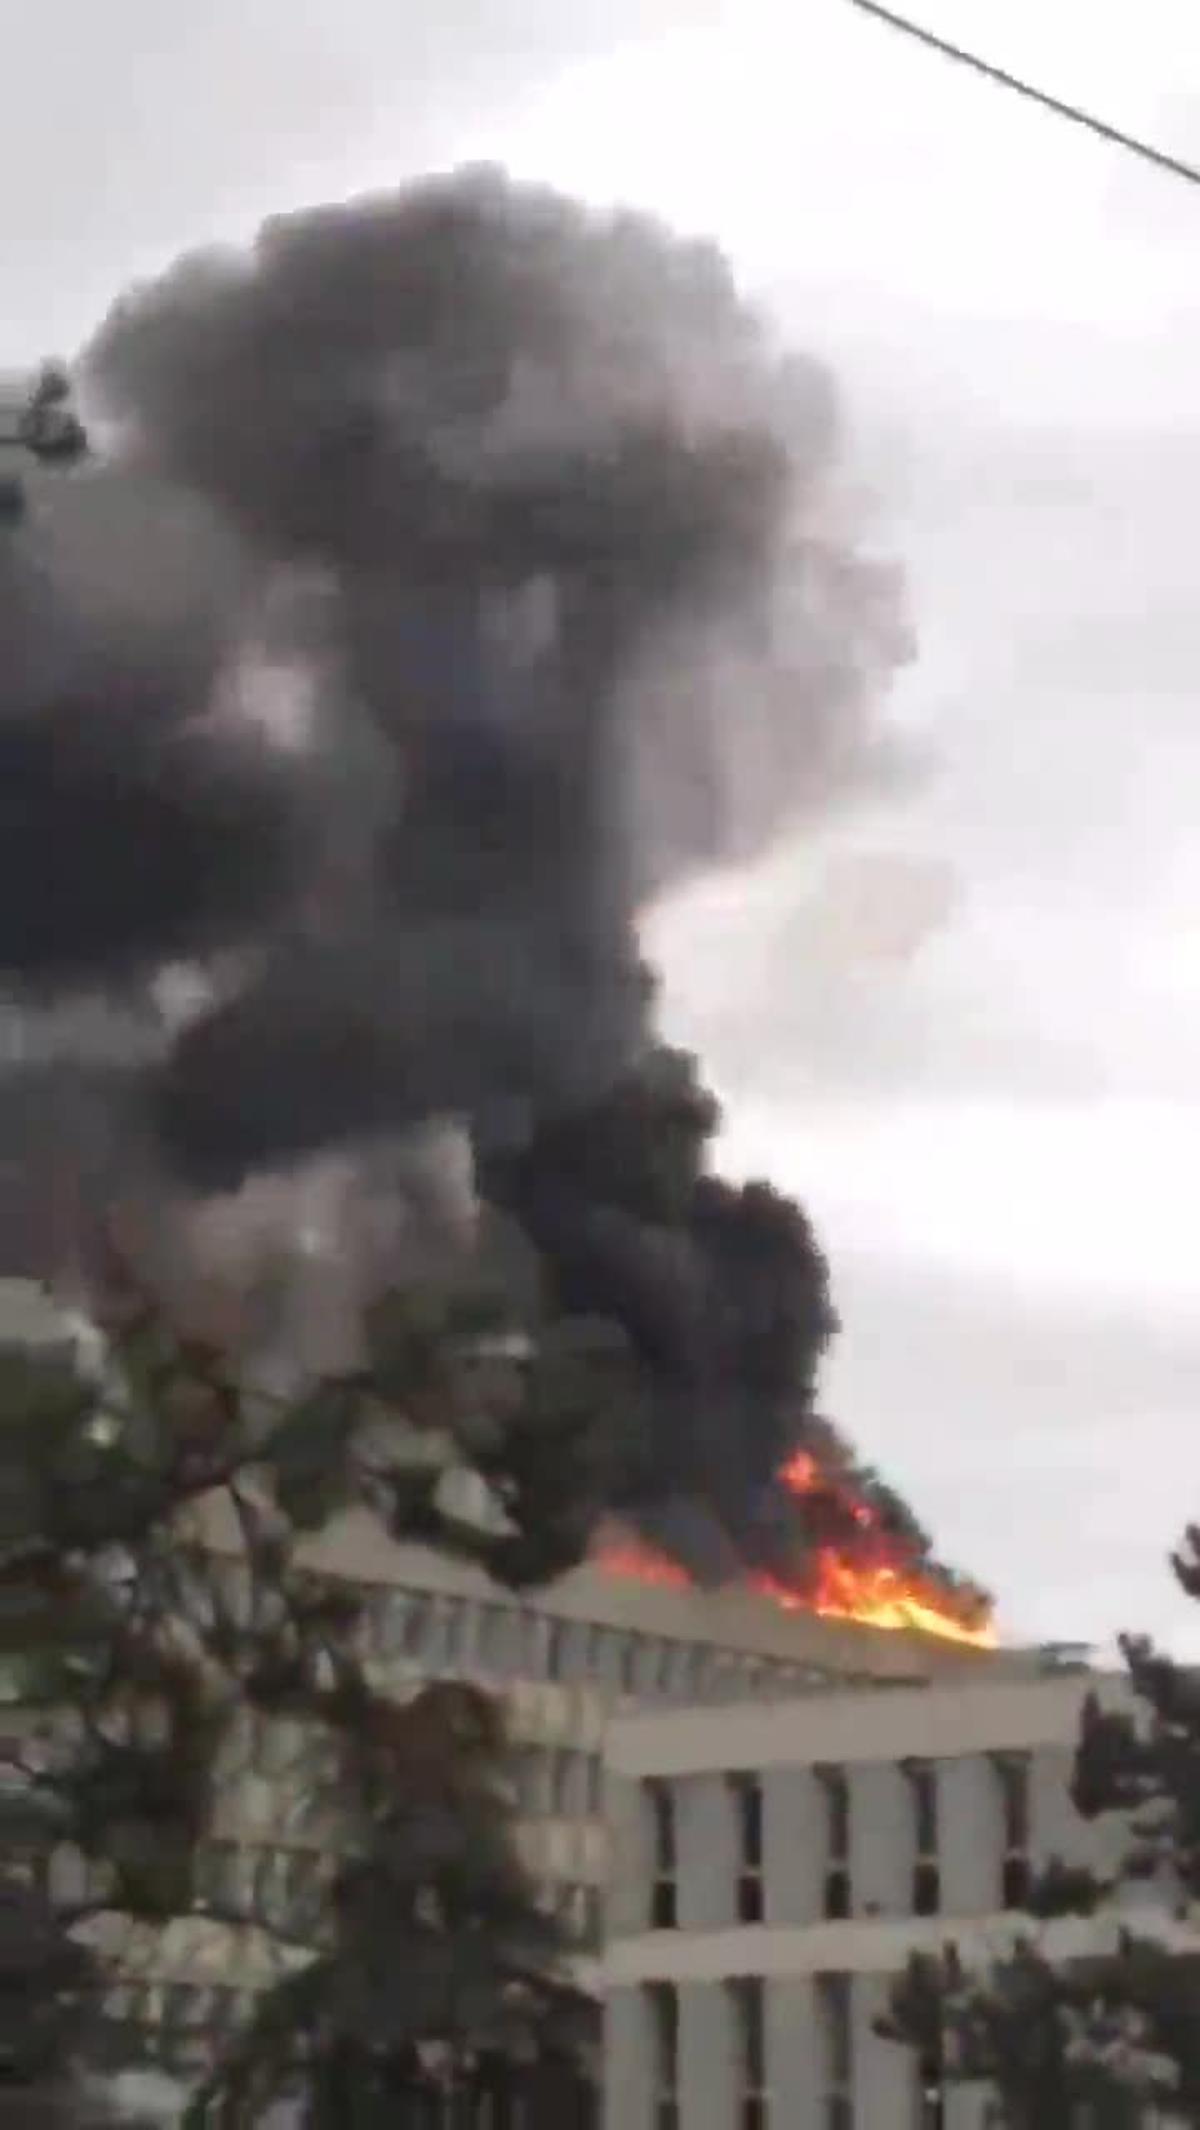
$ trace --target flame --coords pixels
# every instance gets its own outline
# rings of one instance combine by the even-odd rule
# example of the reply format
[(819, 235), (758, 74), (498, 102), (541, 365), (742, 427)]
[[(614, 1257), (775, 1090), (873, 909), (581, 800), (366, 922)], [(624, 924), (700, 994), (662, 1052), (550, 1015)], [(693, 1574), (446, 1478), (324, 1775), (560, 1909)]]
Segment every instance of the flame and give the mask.
[(602, 1543), (593, 1556), (605, 1570), (619, 1576), (660, 1587), (684, 1590), (693, 1588), (693, 1579), (683, 1567), (651, 1546), (628, 1536)]
[[(762, 1572), (750, 1575), (747, 1586), (785, 1609), (847, 1620), (889, 1631), (914, 1631), (982, 1650), (996, 1646), (996, 1629), (984, 1602), (966, 1593), (957, 1595), (901, 1556), (895, 1540), (878, 1526), (870, 1506), (820, 1468), (813, 1456), (798, 1450), (781, 1469), (779, 1476), (784, 1487), (798, 1498), (819, 1494), (836, 1500), (863, 1533), (862, 1544), (848, 1549), (827, 1545), (817, 1547), (807, 1562), (804, 1582), (794, 1586)], [(661, 1587), (684, 1589), (692, 1587), (692, 1578), (681, 1565), (642, 1540), (625, 1535), (602, 1544), (597, 1555), (600, 1565), (611, 1572)]]

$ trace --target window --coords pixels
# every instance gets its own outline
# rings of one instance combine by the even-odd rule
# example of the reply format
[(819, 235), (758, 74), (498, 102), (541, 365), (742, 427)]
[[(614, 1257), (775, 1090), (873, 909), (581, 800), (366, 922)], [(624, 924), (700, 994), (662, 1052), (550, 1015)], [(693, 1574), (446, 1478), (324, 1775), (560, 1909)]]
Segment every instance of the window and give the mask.
[(729, 1989), (734, 2023), (735, 2055), (738, 2071), (738, 2130), (767, 2130), (769, 2115), (766, 2067), (766, 2052), (763, 1983), (757, 1978), (744, 1978), (731, 1983)]
[(432, 1616), (431, 1601), (414, 1593), (407, 1593), (403, 1625), (403, 1650), (410, 1656), (419, 1657), (428, 1653), (428, 1639)]
[(763, 1804), (761, 1782), (755, 1775), (737, 1775), (730, 1779), (731, 1796), (736, 1819), (738, 1852), (736, 1909), (738, 1922), (744, 1925), (761, 1924), (764, 1918), (763, 1839)]
[(1027, 1754), (1000, 1754), (993, 1763), (1000, 1791), (1002, 1837), (1001, 1902), (1005, 1910), (1022, 1909), (1028, 1901), (1031, 1887), (1029, 1786), (1030, 1766)]
[(575, 1756), (566, 1748), (549, 1752), (550, 1810), (555, 1817), (572, 1816), (572, 1793)]
[(941, 1904), (940, 1872), (938, 1854), (938, 1789), (936, 1768), (928, 1762), (912, 1761), (905, 1764), (904, 1771), (909, 1788), (912, 1813), (914, 1852), (912, 1903), (914, 1913), (920, 1917), (937, 1914)]
[(651, 1927), (657, 1930), (674, 1928), (677, 1922), (675, 1809), (673, 1795), (669, 1786), (661, 1781), (647, 1784), (647, 1797), (651, 1820), (652, 1877), (650, 1919)]
[(512, 1755), (510, 1765), (516, 1789), (519, 1809), (524, 1816), (531, 1818), (548, 1816), (553, 1808), (554, 1757), (552, 1749), (530, 1746), (519, 1750)]
[(467, 1653), (470, 1616), (467, 1605), (453, 1598), (447, 1598), (444, 1605), (443, 1630), (446, 1663), (450, 1667), (457, 1668), (461, 1666)]
[(370, 1622), (373, 1653), (386, 1658), (401, 1651), (404, 1645), (404, 1600), (401, 1594), (389, 1590), (375, 1594), (370, 1609)]
[(503, 1665), (506, 1640), (506, 1618), (504, 1608), (492, 1604), (479, 1607), (478, 1634), (478, 1654), (481, 1667), (488, 1672), (500, 1669)]
[(853, 2130), (854, 2122), (852, 2011), (850, 1977), (840, 1974), (827, 1974), (818, 1977), (816, 1986), (818, 2028), (820, 2040), (823, 2096), (823, 2130)]
[(690, 1704), (705, 1700), (709, 1669), (709, 1652), (703, 1644), (688, 1645), (681, 1678), (681, 1698)]
[(826, 1867), (824, 1891), (824, 1915), (830, 1920), (845, 1920), (851, 1913), (850, 1843), (850, 1800), (848, 1779), (844, 1768), (827, 1767), (816, 1770), (826, 1819)]
[(678, 1701), (684, 1697), (683, 1690), (687, 1655), (686, 1646), (674, 1640), (664, 1640), (660, 1647), (659, 1670), (660, 1693), (669, 1701)]
[(649, 1701), (659, 1701), (664, 1695), (665, 1671), (671, 1645), (657, 1637), (639, 1635), (636, 1642), (633, 1673), (634, 1689), (639, 1698)]
[(510, 1679), (523, 1680), (537, 1677), (540, 1670), (542, 1645), (539, 1619), (526, 1607), (513, 1607), (508, 1609), (506, 1624), (506, 1646), (505, 1673)]
[(546, 1625), (545, 1668), (547, 1679), (560, 1680), (565, 1677), (566, 1648), (566, 1622), (557, 1618), (548, 1620)]
[(652, 2072), (653, 2116), (655, 2130), (679, 2130), (679, 2026), (677, 1993), (673, 1985), (655, 1984), (646, 1989), (646, 2003), (650, 2033), (650, 2053)]
[(602, 1683), (619, 1686), (621, 1682), (621, 1638), (615, 1631), (600, 1625), (593, 1625), (588, 1632), (587, 1657), (588, 1676)]

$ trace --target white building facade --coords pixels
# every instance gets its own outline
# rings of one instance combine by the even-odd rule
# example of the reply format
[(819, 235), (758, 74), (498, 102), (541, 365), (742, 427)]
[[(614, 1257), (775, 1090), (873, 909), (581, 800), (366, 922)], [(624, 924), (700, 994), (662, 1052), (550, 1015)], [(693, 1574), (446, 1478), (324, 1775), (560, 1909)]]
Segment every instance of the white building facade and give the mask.
[[(956, 1943), (968, 1963), (986, 1964), (1036, 1927), (1018, 1911), (1032, 1873), (1055, 1856), (1105, 1869), (1120, 1853), (1120, 1827), (1080, 1820), (1068, 1792), (1083, 1698), (1091, 1688), (1119, 1698), (1122, 1685), (1080, 1673), (1039, 1676), (1027, 1658), (968, 1680), (805, 1697), (804, 1701), (616, 1718), (607, 1735), (609, 1821), (614, 1848), (604, 1970), (606, 1991), (605, 2121), (609, 2130), (982, 2130), (988, 2106), (983, 2089), (943, 2086), (941, 2073), (874, 2031), (911, 1953)], [(1043, 1927), (1047, 1950), (1067, 1957), (1116, 1925), (1069, 1920)]]
[[(622, 1869), (609, 1823), (605, 1759), (610, 1726), (626, 1712), (651, 1708), (683, 1718), (696, 1709), (728, 1727), (747, 1704), (793, 1706), (798, 1696), (857, 1698), (864, 1687), (897, 1690), (928, 1677), (975, 1678), (1005, 1660), (953, 1644), (785, 1611), (769, 1600), (736, 1589), (713, 1593), (661, 1588), (586, 1566), (524, 1602), (469, 1565), (418, 1545), (398, 1544), (366, 1513), (340, 1517), (304, 1549), (305, 1566), (332, 1583), (349, 1583), (361, 1603), (360, 1653), (375, 1689), (404, 1698), (430, 1679), (462, 1679), (495, 1692), (505, 1708), (521, 1850), (544, 1906), (559, 1915), (587, 1953), (587, 1978), (602, 1976), (614, 1872)], [(222, 1767), (214, 1826), (201, 1860), (202, 1892), (213, 1904), (245, 1906), (285, 1919), (319, 1900), (332, 1858), (327, 1829), (311, 1809), (312, 1741), (281, 1718), (246, 1717)], [(226, 1930), (172, 1925), (157, 1948), (152, 1970), (122, 1988), (121, 2016), (185, 2059), (201, 2036), (231, 2029), (276, 1967), (267, 1944), (251, 1939), (235, 1949)], [(237, 1541), (221, 1520), (205, 1521), (206, 1536), (237, 1570)]]

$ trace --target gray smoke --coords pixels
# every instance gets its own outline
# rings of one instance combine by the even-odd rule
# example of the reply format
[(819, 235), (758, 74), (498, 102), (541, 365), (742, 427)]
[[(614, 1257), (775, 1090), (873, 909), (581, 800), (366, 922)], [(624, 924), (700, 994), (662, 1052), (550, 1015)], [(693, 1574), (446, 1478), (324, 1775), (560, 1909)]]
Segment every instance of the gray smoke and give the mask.
[[(774, 1465), (810, 1409), (815, 1363), (832, 1326), (824, 1263), (802, 1215), (767, 1192), (728, 1193), (703, 1173), (715, 1112), (686, 1070), (654, 1056), (653, 987), (639, 956), (637, 921), (648, 904), (701, 869), (747, 861), (809, 814), (872, 790), (898, 766), (877, 705), (907, 645), (891, 573), (859, 553), (838, 522), (838, 402), (825, 371), (778, 348), (711, 246), (682, 243), (643, 217), (599, 214), (491, 171), (468, 171), (402, 192), (269, 222), (250, 251), (195, 255), (119, 301), (88, 350), (81, 375), (105, 457), (99, 471), (62, 478), (0, 556), (0, 763), (7, 893), (0, 892), (0, 966), (26, 995), (90, 990), (125, 1000), (185, 962), (195, 978), (187, 1013), (158, 1020), (143, 1057), (110, 1071), (109, 1140), (89, 1106), (76, 1132), (101, 1193), (116, 1170), (140, 1208), (143, 1254), (185, 1287), (203, 1265), (217, 1314), (268, 1253), (267, 1235), (320, 1204), (355, 1264), (397, 1251), (381, 1205), (420, 1196), (403, 1150), (432, 1118), (458, 1118), (487, 1199), (517, 1221), (546, 1263), (557, 1302), (618, 1316), (653, 1372), (655, 1418), (623, 1497), (708, 1500), (745, 1548)], [(191, 1219), (175, 1256), (163, 1246), (163, 1211), (182, 1192), (224, 1203)]]
[[(119, 303), (89, 351), (86, 382), (126, 465), (205, 500), (265, 573), (302, 567), (324, 588), (307, 617), (324, 664), (311, 765), (323, 796), (339, 791), (341, 864), (315, 863), (292, 925), (269, 941), (252, 980), (184, 1034), (157, 1090), (161, 1132), (179, 1171), (208, 1187), (453, 1106), (489, 1140), (600, 1093), (646, 1042), (648, 994), (634, 938), (639, 909), (692, 870), (749, 856), (804, 810), (857, 790), (890, 766), (872, 709), (898, 643), (880, 623), (879, 573), (832, 542), (821, 511), (838, 444), (835, 395), (819, 367), (778, 352), (711, 247), (678, 243), (646, 219), (597, 215), (488, 171), (471, 171), (391, 196), (270, 222), (250, 253), (195, 256)], [(359, 850), (349, 861), (346, 824), (358, 816)]]
[(31, 521), (0, 543), (0, 969), (28, 992), (44, 996), (144, 977), (172, 957), (203, 956), (253, 934), (292, 900), (307, 865), (307, 795), (296, 774), (249, 724), (220, 717), (220, 686), (236, 661), (253, 580), (235, 537), (200, 499), (114, 466), (44, 483)]

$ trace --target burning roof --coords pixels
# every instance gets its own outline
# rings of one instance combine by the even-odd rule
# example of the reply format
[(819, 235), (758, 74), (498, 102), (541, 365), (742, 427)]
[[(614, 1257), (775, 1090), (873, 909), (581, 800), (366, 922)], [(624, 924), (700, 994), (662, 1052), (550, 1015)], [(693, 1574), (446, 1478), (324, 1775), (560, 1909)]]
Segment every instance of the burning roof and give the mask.
[[(839, 405), (826, 369), (779, 346), (712, 247), (683, 243), (643, 216), (600, 214), (488, 170), (268, 221), (249, 251), (194, 255), (116, 302), (81, 365), (106, 449), (94, 468), (48, 485), (36, 530), (13, 533), (0, 553), (0, 753), (5, 809), (0, 964), (20, 997), (160, 998), (166, 972), (187, 965), (195, 1004), (105, 1082), (114, 1158), (102, 1160), (89, 1112), (91, 1172), (143, 1176), (160, 1242), (170, 1214), (336, 1159), (348, 1227), (356, 1194), (376, 1205), (395, 1145), (448, 1115), (470, 1151), (478, 1194), (536, 1256), (545, 1311), (604, 1316), (622, 1326), (642, 1375), (638, 1410), (614, 1416), (608, 1461), (578, 1468), (576, 1501), (546, 1507), (577, 1540), (614, 1512), (689, 1574), (740, 1571), (783, 1602), (985, 1628), (966, 1596), (935, 1600), (925, 1540), (885, 1488), (847, 1492), (812, 1416), (819, 1362), (835, 1326), (825, 1259), (802, 1211), (763, 1184), (729, 1187), (707, 1168), (718, 1113), (692, 1062), (661, 1044), (638, 929), (648, 904), (705, 869), (748, 861), (828, 808), (888, 785), (897, 742), (881, 709), (892, 673), (911, 653), (899, 582), (838, 519)], [(396, 1272), (383, 1243), (364, 1251), (363, 1285)], [(70, 1156), (69, 1103), (53, 1157)]]

